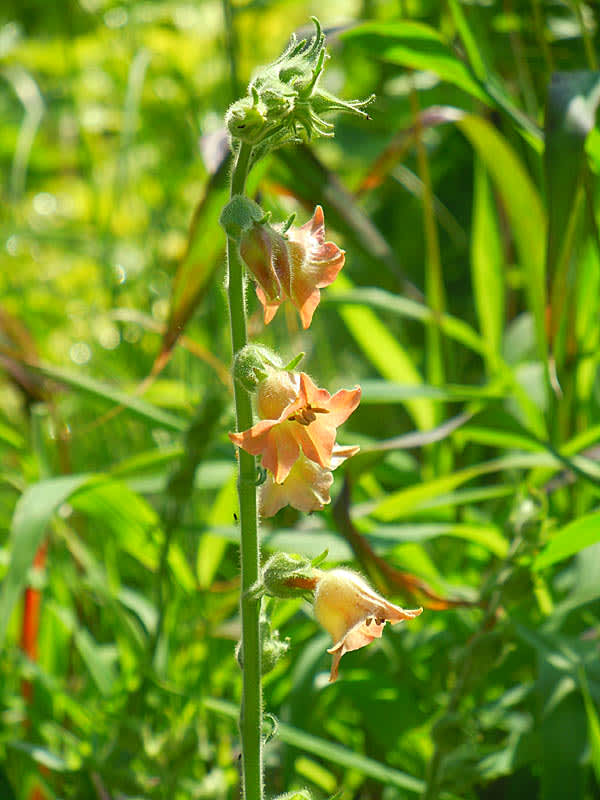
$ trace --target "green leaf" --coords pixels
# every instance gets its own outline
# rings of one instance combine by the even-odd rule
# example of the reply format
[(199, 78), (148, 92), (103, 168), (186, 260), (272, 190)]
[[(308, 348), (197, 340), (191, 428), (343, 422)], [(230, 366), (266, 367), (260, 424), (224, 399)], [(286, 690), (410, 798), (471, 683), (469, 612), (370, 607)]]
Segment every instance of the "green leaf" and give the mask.
[[(281, 721), (278, 726), (277, 735), (282, 742), (303, 752), (312, 754), (343, 767), (357, 771), (385, 785), (394, 786), (418, 794), (422, 793), (424, 786), (423, 781), (337, 744), (333, 744), (296, 728)], [(233, 720), (237, 720), (240, 710), (232, 704), (215, 698), (205, 698), (204, 703), (205, 707), (214, 712)]]
[[(187, 248), (173, 280), (168, 323), (164, 335), (159, 359), (164, 358), (168, 355), (183, 332), (192, 315), (202, 302), (208, 290), (214, 286), (213, 277), (220, 263), (220, 257), (225, 248), (225, 236), (219, 224), (219, 216), (229, 197), (229, 181), (231, 169), (231, 159), (229, 154), (221, 163), (208, 182), (202, 198), (196, 207), (190, 227)], [(266, 158), (251, 170), (248, 180), (248, 193), (252, 196), (269, 164)]]
[(457, 471), (453, 473), (392, 493), (376, 505), (372, 512), (373, 517), (382, 521), (390, 521), (409, 514), (419, 509), (423, 503), (439, 495), (451, 492), (459, 486), (479, 476), (505, 470), (526, 469), (538, 466), (553, 467), (557, 468), (561, 466), (561, 462), (551, 454), (543, 453), (532, 453), (506, 456)]
[(546, 290), (544, 263), (546, 219), (539, 193), (518, 156), (501, 134), (487, 120), (475, 115), (468, 115), (459, 120), (456, 124), (473, 146), (500, 194), (509, 220), (525, 282), (529, 304), (535, 320), (537, 340), (540, 355), (545, 361), (547, 350), (545, 319)]
[(600, 718), (592, 699), (584, 669), (582, 665), (579, 670), (579, 680), (584, 701), (588, 725), (588, 735), (590, 744), (592, 767), (595, 774), (597, 783), (600, 784)]
[(443, 37), (434, 28), (416, 21), (387, 22), (367, 22), (341, 34), (342, 40), (358, 45), (367, 50), (371, 55), (387, 62), (414, 69), (434, 72), (443, 80), (456, 86), (482, 101), (489, 102), (487, 95), (470, 73), (468, 67), (453, 54)]
[[(196, 562), (196, 573), (200, 588), (206, 588), (210, 586), (225, 554), (227, 543), (223, 538), (210, 532), (202, 533), (199, 541)], [(238, 508), (237, 485), (237, 476), (235, 472), (230, 472), (228, 479), (221, 488), (209, 513), (208, 522), (210, 526), (217, 526), (226, 525), (232, 521), (233, 511)], [(239, 541), (239, 532), (236, 528), (236, 537)]]
[(501, 559), (507, 555), (509, 543), (496, 526), (480, 524), (454, 523), (444, 523), (418, 524), (412, 523), (405, 525), (388, 525), (375, 527), (369, 531), (368, 537), (371, 541), (420, 542), (441, 536), (447, 536), (460, 539), (481, 545)]
[(428, 325), (438, 326), (445, 335), (459, 342), (468, 348), (482, 355), (486, 355), (486, 344), (473, 328), (467, 323), (446, 313), (439, 315), (435, 314), (431, 309), (419, 302), (376, 288), (356, 288), (344, 290), (348, 283), (340, 282), (340, 275), (336, 283), (323, 299), (324, 304), (345, 305), (362, 305), (406, 318), (420, 321)]
[(17, 503), (11, 523), (11, 556), (8, 571), (2, 585), (0, 596), (0, 650), (2, 649), (6, 632), (12, 611), (27, 581), (27, 574), (39, 546), (43, 539), (50, 521), (56, 510), (76, 492), (88, 483), (98, 480), (95, 476), (85, 475), (73, 475), (43, 481), (32, 486), (25, 491)]
[(600, 72), (589, 71), (553, 73), (548, 90), (545, 124), (545, 142), (544, 163), (548, 204), (548, 236), (546, 269), (549, 276), (553, 275), (558, 263), (564, 239), (575, 204), (575, 195), (581, 186), (582, 172), (586, 162), (585, 145), (587, 137), (594, 127), (596, 111), (600, 100)]
[(79, 372), (73, 372), (46, 364), (28, 365), (28, 369), (36, 371), (55, 381), (63, 384), (77, 391), (108, 402), (114, 405), (120, 405), (146, 422), (150, 422), (176, 432), (181, 432), (187, 429), (186, 421), (166, 412), (139, 398), (111, 387)]
[[(403, 347), (391, 334), (387, 328), (370, 309), (341, 304), (339, 308), (339, 313), (349, 331), (364, 354), (381, 375), (389, 380), (419, 387), (423, 383), (423, 379), (413, 361)], [(407, 399), (404, 404), (419, 429), (426, 429), (435, 426), (435, 407), (429, 398), (420, 398), (416, 399)], [(348, 289), (351, 285), (347, 277), (340, 275), (331, 291), (337, 291), (341, 289)]]
[(595, 543), (600, 541), (600, 511), (582, 517), (568, 524), (555, 533), (552, 540), (536, 558), (534, 562), (534, 570), (540, 570), (566, 558)]
[(465, 386), (447, 385), (440, 387), (422, 384), (418, 385), (407, 385), (381, 380), (366, 380), (361, 382), (361, 404), (368, 405), (391, 403), (400, 403), (413, 398), (427, 398), (438, 401), (460, 402), (485, 399), (501, 399), (504, 395), (485, 386)]
[(480, 328), (490, 354), (497, 360), (501, 352), (504, 323), (504, 263), (495, 207), (487, 172), (480, 159), (476, 157), (474, 179), (473, 219), (471, 245), (471, 270), (475, 303)]
[(8, 743), (10, 747), (21, 751), (25, 753), (38, 764), (46, 768), (55, 772), (64, 772), (74, 769), (75, 765), (71, 765), (63, 758), (44, 747), (20, 741), (12, 741)]

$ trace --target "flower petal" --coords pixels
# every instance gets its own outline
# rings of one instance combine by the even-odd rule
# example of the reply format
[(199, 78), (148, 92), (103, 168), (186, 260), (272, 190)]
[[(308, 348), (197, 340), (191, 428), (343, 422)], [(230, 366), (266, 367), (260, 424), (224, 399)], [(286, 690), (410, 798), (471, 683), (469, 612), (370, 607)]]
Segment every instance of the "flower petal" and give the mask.
[(276, 314), (278, 309), (281, 304), (282, 300), (268, 300), (266, 295), (260, 284), (256, 284), (256, 294), (263, 308), (263, 320), (265, 325), (269, 324)]
[(268, 445), (269, 434), (272, 428), (277, 424), (277, 420), (262, 420), (251, 428), (242, 432), (231, 432), (228, 434), (231, 441), (236, 445), (252, 455), (256, 455), (261, 454)]
[(278, 424), (271, 428), (267, 447), (262, 450), (262, 460), (264, 467), (270, 470), (276, 483), (282, 483), (287, 477), (298, 457), (300, 452), (300, 448), (294, 436), (290, 434), (289, 426)]
[(298, 424), (294, 430), (294, 437), (307, 457), (321, 466), (321, 467), (329, 469), (331, 461), (333, 449), (335, 443), (336, 431), (335, 427), (323, 425), (316, 421), (306, 426)]
[(273, 244), (270, 232), (265, 225), (254, 224), (248, 233), (244, 234), (240, 243), (240, 254), (243, 260), (258, 282), (269, 301), (281, 299), (281, 283), (273, 262)]
[(272, 516), (284, 506), (289, 505), (301, 511), (308, 512), (322, 509), (330, 501), (329, 490), (333, 482), (333, 476), (331, 472), (323, 469), (305, 457), (300, 455), (286, 479), (280, 484), (276, 483), (270, 473), (261, 488), (260, 497), (260, 515), (267, 517)]

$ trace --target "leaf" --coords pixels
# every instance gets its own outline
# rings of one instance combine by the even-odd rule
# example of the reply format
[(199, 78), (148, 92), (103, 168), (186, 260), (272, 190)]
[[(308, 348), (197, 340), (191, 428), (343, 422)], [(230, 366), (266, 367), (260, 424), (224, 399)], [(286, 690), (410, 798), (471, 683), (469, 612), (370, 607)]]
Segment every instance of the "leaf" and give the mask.
[(466, 468), (444, 476), (412, 486), (389, 495), (375, 506), (372, 512), (373, 517), (382, 521), (390, 521), (399, 517), (408, 515), (420, 508), (421, 504), (439, 495), (452, 491), (461, 485), (479, 476), (505, 470), (524, 469), (541, 466), (558, 468), (561, 464), (558, 459), (547, 453), (532, 453), (507, 456)]
[(459, 342), (468, 348), (482, 355), (486, 355), (486, 344), (473, 328), (467, 323), (447, 313), (437, 315), (429, 308), (423, 304), (378, 288), (343, 288), (349, 285), (340, 280), (339, 275), (336, 283), (323, 299), (324, 304), (362, 305), (406, 318), (420, 321), (425, 324), (437, 326), (447, 336)]
[(69, 771), (75, 768), (75, 765), (71, 766), (65, 759), (44, 747), (20, 741), (12, 741), (7, 744), (13, 748), (21, 751), (25, 753), (37, 763), (50, 770), (57, 772), (62, 772)]
[(434, 72), (443, 80), (458, 87), (479, 100), (489, 102), (488, 96), (471, 74), (467, 66), (455, 56), (442, 36), (433, 27), (417, 22), (404, 20), (399, 22), (368, 22), (357, 26), (341, 34), (340, 39), (358, 45), (374, 56), (384, 61), (406, 67)]
[[(161, 350), (153, 371), (166, 359), (195, 311), (202, 302), (220, 263), (220, 257), (225, 249), (225, 236), (219, 224), (219, 216), (229, 197), (229, 178), (231, 170), (231, 158), (229, 154), (220, 164), (215, 173), (210, 177), (201, 200), (195, 210), (189, 231), (187, 248), (173, 280), (168, 323), (163, 338)], [(248, 194), (252, 197), (269, 164), (269, 159), (264, 159), (250, 171), (247, 183)]]
[(508, 542), (497, 527), (492, 525), (457, 523), (442, 523), (420, 524), (411, 523), (406, 525), (393, 525), (377, 526), (370, 530), (368, 537), (372, 543), (393, 541), (400, 542), (420, 542), (441, 536), (448, 536), (479, 544), (487, 549), (493, 554), (500, 558), (505, 557), (508, 551)]
[[(285, 723), (279, 722), (277, 736), (281, 741), (306, 753), (310, 753), (340, 766), (357, 771), (385, 785), (394, 786), (418, 794), (422, 793), (424, 786), (423, 781), (337, 744), (333, 744)], [(214, 698), (204, 698), (204, 706), (209, 710), (233, 720), (238, 719), (239, 709), (231, 703)]]
[(575, 196), (581, 185), (582, 172), (586, 162), (585, 145), (587, 137), (595, 125), (595, 117), (600, 98), (600, 72), (590, 71), (553, 73), (548, 90), (545, 123), (545, 142), (544, 163), (548, 208), (548, 234), (546, 268), (548, 276), (552, 276), (558, 264), (564, 239), (575, 204)]
[(52, 516), (60, 506), (70, 498), (72, 494), (90, 482), (97, 480), (97, 477), (83, 474), (63, 477), (46, 480), (29, 487), (18, 500), (11, 523), (11, 555), (8, 571), (3, 581), (0, 596), (0, 650), (2, 649), (9, 621), (14, 607), (27, 581), (27, 574), (38, 548), (42, 541)]
[(412, 398), (424, 398), (444, 402), (459, 402), (484, 399), (501, 399), (504, 394), (489, 389), (485, 386), (458, 386), (450, 384), (440, 387), (423, 384), (419, 385), (409, 385), (380, 380), (366, 380), (361, 382), (361, 404), (368, 405), (404, 402)]
[[(205, 589), (211, 585), (225, 553), (227, 542), (221, 537), (212, 533), (209, 531), (202, 534), (199, 541), (196, 562), (196, 571), (199, 587)], [(222, 486), (215, 499), (208, 517), (209, 526), (215, 526), (226, 525), (232, 521), (233, 510), (238, 508), (237, 483), (237, 477), (236, 472), (230, 472), (227, 480)], [(239, 530), (236, 529), (236, 540), (239, 540)]]
[(224, 251), (225, 239), (218, 223), (220, 213), (227, 201), (229, 190), (228, 186), (231, 167), (231, 158), (228, 154), (208, 181), (202, 198), (195, 209), (190, 227), (186, 251), (177, 269), (172, 286), (169, 317), (166, 329), (163, 336), (160, 358), (171, 351), (210, 284), (210, 279), (216, 269), (218, 255)]
[(495, 207), (487, 173), (479, 157), (475, 159), (472, 236), (471, 241), (471, 270), (475, 303), (480, 329), (490, 354), (495, 360), (501, 353), (504, 322), (504, 263)]
[[(340, 305), (339, 313), (351, 334), (372, 365), (387, 379), (409, 385), (420, 386), (423, 382), (422, 377), (407, 352), (369, 308)], [(429, 397), (405, 400), (406, 408), (419, 429), (432, 428), (435, 424), (435, 408)], [(351, 284), (347, 277), (340, 274), (332, 291), (349, 288)]]
[[(383, 269), (400, 281), (404, 293), (420, 299), (423, 295), (406, 277), (391, 246), (333, 172), (328, 169), (307, 145), (276, 151), (273, 168), (269, 174), (277, 183), (268, 187), (275, 192), (283, 186), (286, 194), (291, 194), (303, 202), (311, 212), (317, 203), (321, 203), (326, 209), (326, 225), (331, 226), (342, 233), (349, 249), (375, 270)], [(338, 284), (341, 276), (338, 277), (334, 286)]]
[(139, 398), (111, 387), (79, 372), (73, 372), (46, 364), (34, 365), (28, 364), (28, 368), (38, 372), (50, 379), (70, 387), (75, 390), (91, 396), (123, 407), (146, 422), (152, 422), (167, 429), (177, 432), (186, 431), (187, 425), (185, 421)]
[(594, 771), (597, 783), (600, 784), (600, 718), (591, 697), (587, 680), (583, 666), (579, 668), (579, 680), (583, 697), (588, 723), (588, 735), (590, 744), (592, 767)]
[(456, 123), (478, 154), (502, 199), (504, 208), (509, 219), (521, 267), (523, 271), (529, 304), (534, 317), (538, 347), (541, 358), (545, 361), (547, 350), (545, 319), (546, 294), (544, 262), (546, 221), (543, 207), (538, 191), (517, 155), (504, 138), (487, 120), (475, 115), (467, 115)]
[(537, 557), (534, 562), (534, 570), (540, 570), (571, 556), (588, 546), (600, 541), (600, 511), (582, 517), (568, 524), (555, 533), (551, 541)]

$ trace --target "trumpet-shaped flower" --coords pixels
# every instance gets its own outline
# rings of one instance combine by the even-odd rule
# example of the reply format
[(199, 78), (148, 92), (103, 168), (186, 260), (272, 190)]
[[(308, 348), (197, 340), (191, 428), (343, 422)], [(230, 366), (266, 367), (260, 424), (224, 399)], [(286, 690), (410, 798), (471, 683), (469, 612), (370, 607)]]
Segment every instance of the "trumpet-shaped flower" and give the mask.
[(271, 370), (269, 376), (259, 384), (257, 395), (260, 421), (246, 431), (229, 434), (231, 441), (251, 454), (261, 456), (263, 466), (271, 472), (276, 483), (283, 483), (302, 452), (307, 458), (326, 470), (330, 470), (337, 429), (357, 407), (360, 400), (361, 390), (358, 386), (351, 390), (341, 390), (332, 396), (329, 392), (316, 386), (307, 374), (290, 372), (282, 370)]
[(332, 470), (360, 450), (358, 446), (341, 447), (336, 445), (333, 449), (331, 461), (331, 470), (325, 469), (301, 453), (292, 467), (286, 479), (281, 483), (276, 483), (270, 473), (261, 487), (260, 496), (260, 514), (265, 517), (271, 517), (287, 504), (301, 511), (308, 512), (319, 510), (331, 502), (329, 491), (333, 482)]
[(338, 675), (339, 664), (343, 654), (362, 648), (381, 635), (387, 621), (393, 624), (419, 616), (423, 609), (405, 610), (389, 602), (375, 592), (362, 577), (346, 569), (336, 569), (319, 573), (315, 594), (314, 609), (316, 618), (331, 636), (334, 643), (328, 651), (333, 657), (330, 678), (330, 682), (335, 681)]
[(257, 281), (256, 292), (263, 307), (265, 325), (271, 321), (285, 298), (289, 298), (300, 314), (302, 324), (305, 329), (309, 327), (315, 310), (320, 301), (320, 290), (333, 282), (344, 264), (345, 254), (334, 242), (325, 242), (324, 217), (322, 207), (317, 205), (312, 219), (299, 228), (291, 227), (285, 235), (279, 232), (265, 222), (255, 222), (240, 238), (240, 253), (243, 260)]

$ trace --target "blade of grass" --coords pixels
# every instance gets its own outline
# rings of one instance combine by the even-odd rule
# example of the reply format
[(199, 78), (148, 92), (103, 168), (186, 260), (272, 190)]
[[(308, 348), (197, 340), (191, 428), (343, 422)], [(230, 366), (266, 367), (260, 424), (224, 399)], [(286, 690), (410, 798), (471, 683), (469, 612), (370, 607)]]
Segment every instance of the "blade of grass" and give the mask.
[[(387, 766), (368, 757), (337, 744), (333, 744), (325, 740), (300, 730), (283, 722), (278, 722), (277, 729), (277, 737), (283, 742), (304, 752), (313, 754), (347, 769), (353, 769), (384, 785), (394, 786), (416, 794), (422, 793), (425, 784), (420, 780), (398, 770)], [(209, 710), (234, 721), (237, 717), (237, 708), (231, 703), (215, 698), (205, 698), (203, 704)], [(445, 800), (452, 800), (452, 795), (442, 793), (441, 797)]]
[(529, 305), (534, 317), (539, 357), (546, 364), (548, 349), (545, 322), (546, 293), (544, 261), (546, 220), (542, 202), (535, 186), (517, 155), (500, 133), (486, 120), (475, 115), (467, 115), (456, 123), (478, 154), (494, 183), (503, 201), (503, 205), (510, 222), (520, 264), (523, 271)]
[(480, 328), (485, 341), (490, 360), (488, 370), (494, 372), (501, 352), (504, 323), (504, 261), (496, 214), (488, 176), (480, 158), (476, 158), (474, 176), (473, 218), (471, 245), (471, 270), (475, 303)]
[[(370, 309), (341, 304), (339, 308), (339, 313), (349, 331), (368, 360), (380, 373), (383, 377), (393, 381), (401, 381), (408, 385), (420, 386), (424, 380), (407, 352)], [(419, 429), (434, 428), (436, 416), (433, 402), (428, 398), (422, 397), (418, 399), (407, 399), (404, 404)], [(340, 275), (329, 293), (351, 288), (351, 283), (346, 276)]]
[(185, 421), (141, 399), (108, 386), (90, 377), (46, 364), (33, 365), (28, 363), (28, 369), (39, 373), (52, 380), (70, 387), (74, 390), (125, 408), (130, 412), (145, 421), (153, 423), (175, 432), (184, 432), (187, 426)]

